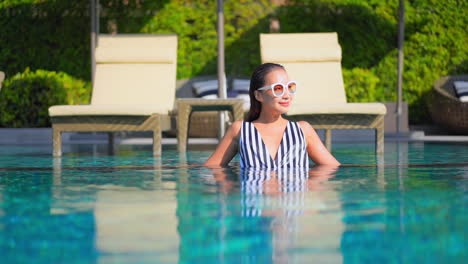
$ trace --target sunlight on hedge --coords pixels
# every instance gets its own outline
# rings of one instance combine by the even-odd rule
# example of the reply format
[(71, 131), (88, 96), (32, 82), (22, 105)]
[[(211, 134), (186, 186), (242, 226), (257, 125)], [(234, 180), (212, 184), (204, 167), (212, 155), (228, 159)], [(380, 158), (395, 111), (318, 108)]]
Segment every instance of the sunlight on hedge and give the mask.
[[(281, 32), (337, 32), (343, 53), (342, 64), (347, 97), (349, 102), (396, 101), (397, 64), (398, 0), (383, 1), (379, 0), (289, 0), (278, 6), (267, 0), (226, 0), (224, 5), (226, 70), (228, 76), (249, 76), (254, 67), (260, 63), (259, 34), (270, 32), (270, 19), (279, 19)], [(2, 30), (0, 37), (0, 65), (7, 75), (7, 79), (29, 67), (32, 71), (40, 69), (62, 72), (80, 79), (90, 81), (90, 32), (89, 1), (5, 0), (0, 5), (0, 23)], [(468, 70), (468, 30), (468, 1), (448, 0), (405, 0), (406, 8), (405, 52), (403, 98), (409, 105), (410, 123), (431, 123), (426, 107), (426, 98), (431, 90), (433, 82), (441, 76), (452, 74), (466, 74)], [(179, 79), (216, 74), (217, 53), (216, 12), (216, 0), (161, 0), (157, 1), (141, 0), (100, 0), (101, 8), (100, 33), (176, 33), (179, 39), (177, 75)], [(33, 121), (16, 121), (15, 126), (36, 126)], [(13, 119), (0, 118), (0, 126), (9, 127)], [(7, 112), (1, 116), (21, 114)]]
[(31, 71), (27, 68), (25, 71), (5, 80), (0, 95), (0, 123), (4, 127), (18, 128), (19, 127), (49, 127), (50, 124), (48, 112), (48, 108), (53, 105), (69, 105), (88, 104), (90, 100), (91, 85), (87, 82), (75, 78), (65, 73), (41, 70)]

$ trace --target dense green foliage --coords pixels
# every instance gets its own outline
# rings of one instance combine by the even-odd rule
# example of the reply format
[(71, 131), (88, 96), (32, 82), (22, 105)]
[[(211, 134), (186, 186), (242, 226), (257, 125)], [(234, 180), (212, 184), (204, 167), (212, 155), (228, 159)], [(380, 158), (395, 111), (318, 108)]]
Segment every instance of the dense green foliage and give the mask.
[(66, 72), (76, 77), (90, 80), (90, 70), (90, 22), (88, 1), (70, 1), (12, 0), (5, 0), (0, 3), (0, 70), (5, 72), (7, 77), (23, 71), (28, 67), (33, 70), (41, 69)]
[[(128, 13), (127, 9), (121, 9), (116, 11), (114, 7), (109, 5), (104, 9), (109, 15), (101, 18), (101, 25), (111, 25), (105, 30), (116, 31), (123, 33), (176, 33), (178, 37), (178, 62), (177, 75), (179, 79), (188, 78), (199, 75), (217, 73), (217, 8), (216, 1), (210, 0), (185, 1), (180, 0), (173, 0), (168, 2), (154, 14), (135, 17)], [(269, 30), (269, 21), (267, 17), (274, 9), (269, 0), (238, 0), (236, 1), (225, 1), (224, 7), (225, 33), (225, 59), (227, 72), (231, 75), (250, 75), (251, 71), (260, 62), (259, 39), (259, 34)], [(140, 8), (144, 11), (144, 1)]]
[[(434, 81), (442, 76), (466, 73), (468, 72), (468, 23), (468, 1), (460, 1), (448, 0), (444, 1), (434, 0), (416, 0), (408, 3), (406, 19), (407, 27), (404, 51), (405, 56), (404, 71), (404, 99), (410, 105), (410, 117), (413, 122), (423, 122), (428, 120), (428, 116), (426, 102)], [(396, 100), (395, 88), (397, 84), (396, 75), (392, 69), (396, 69), (397, 50), (393, 50), (382, 59), (372, 70), (380, 79), (379, 86), (384, 89), (387, 100)]]
[[(362, 0), (292, 0), (290, 5), (280, 7), (277, 12), (281, 25), (281, 32), (338, 32), (343, 54), (342, 65), (348, 100), (352, 102), (385, 101), (395, 101), (397, 84), (397, 43), (398, 21), (398, 1)], [(414, 123), (430, 122), (426, 105), (426, 99), (435, 80), (442, 76), (468, 72), (468, 30), (468, 1), (444, 0), (415, 0), (405, 2), (405, 35), (404, 54), (403, 99), (408, 102), (410, 109), (410, 121)]]
[(374, 75), (370, 70), (358, 68), (357, 67), (350, 70), (346, 69), (343, 69), (343, 78), (346, 85), (346, 93), (348, 100), (353, 101), (358, 101), (353, 99), (359, 99), (359, 102), (374, 102), (379, 101), (381, 97), (382, 89), (378, 88), (379, 78)]
[(48, 108), (53, 105), (66, 104), (76, 105), (89, 103), (91, 87), (89, 83), (82, 81), (62, 72), (53, 72), (42, 70), (37, 70), (32, 72), (27, 69), (24, 73), (19, 73), (8, 79), (4, 82), (0, 95), (0, 123), (5, 127), (43, 127), (50, 126), (48, 112)]
[[(270, 18), (277, 18), (281, 24), (280, 32), (338, 32), (343, 52), (343, 72), (348, 100), (352, 102), (383, 101), (396, 101), (396, 85), (398, 1), (364, 0), (290, 0), (279, 6), (267, 0), (226, 0), (224, 4), (226, 69), (228, 75), (249, 75), (253, 68), (260, 63), (259, 33), (269, 32)], [(28, 67), (32, 70), (41, 69), (64, 72), (81, 79), (90, 81), (90, 28), (89, 1), (39, 0), (5, 0), (0, 3), (0, 70), (5, 71), (8, 78)], [(406, 0), (406, 16), (404, 82), (404, 100), (408, 101), (410, 108), (410, 119), (412, 123), (431, 122), (426, 110), (425, 100), (434, 81), (442, 75), (468, 73), (468, 32), (468, 1), (460, 0)], [(217, 47), (216, 30), (216, 0), (101, 0), (100, 33), (177, 33), (179, 38), (177, 75), (179, 79), (208, 74), (216, 74)], [(0, 127), (7, 127), (12, 125), (0, 120)], [(17, 126), (32, 126), (28, 122)]]

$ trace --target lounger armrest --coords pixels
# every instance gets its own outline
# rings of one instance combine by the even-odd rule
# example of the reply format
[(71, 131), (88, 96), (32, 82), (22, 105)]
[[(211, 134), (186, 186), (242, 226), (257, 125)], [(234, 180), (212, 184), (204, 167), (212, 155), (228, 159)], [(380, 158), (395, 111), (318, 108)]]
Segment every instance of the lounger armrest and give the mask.
[(108, 116), (116, 115), (119, 116), (142, 116), (156, 114), (169, 114), (169, 110), (162, 107), (158, 105), (57, 105), (49, 108), (49, 114), (51, 117), (58, 116), (91, 116), (89, 115)]

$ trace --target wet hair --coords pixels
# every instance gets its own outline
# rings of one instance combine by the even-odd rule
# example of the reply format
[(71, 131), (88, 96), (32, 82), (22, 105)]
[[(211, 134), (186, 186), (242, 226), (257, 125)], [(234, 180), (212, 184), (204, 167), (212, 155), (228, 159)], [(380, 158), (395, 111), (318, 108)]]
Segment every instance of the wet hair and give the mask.
[(273, 63), (264, 63), (257, 67), (253, 72), (250, 81), (249, 95), (250, 97), (250, 109), (248, 113), (247, 122), (251, 122), (255, 120), (260, 116), (261, 108), (261, 104), (255, 97), (255, 91), (259, 88), (263, 87), (265, 84), (265, 79), (266, 75), (276, 69), (280, 69), (285, 70), (283, 66), (279, 64)]

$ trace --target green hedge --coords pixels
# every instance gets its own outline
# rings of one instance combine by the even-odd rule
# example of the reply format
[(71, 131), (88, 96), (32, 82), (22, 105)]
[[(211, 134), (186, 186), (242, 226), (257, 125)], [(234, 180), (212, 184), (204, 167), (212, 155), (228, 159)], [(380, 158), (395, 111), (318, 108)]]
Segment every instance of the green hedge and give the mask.
[[(271, 16), (280, 20), (281, 32), (338, 32), (343, 52), (343, 72), (348, 100), (352, 102), (373, 101), (396, 101), (397, 23), (398, 1), (364, 0), (289, 0), (286, 4), (277, 6), (266, 0), (226, 0), (225, 5), (225, 30), (226, 70), (228, 75), (249, 75), (253, 68), (260, 63), (259, 33), (269, 32), (269, 23)], [(26, 68), (65, 72), (88, 82), (90, 78), (89, 1), (37, 0), (5, 0), (0, 5), (0, 48), (0, 68), (10, 77)], [(406, 0), (406, 24), (405, 45), (404, 100), (408, 101), (410, 109), (410, 123), (429, 123), (430, 119), (426, 111), (425, 98), (431, 89), (432, 83), (442, 75), (468, 73), (468, 37), (466, 29), (468, 24), (468, 2), (452, 0)], [(177, 33), (179, 38), (177, 75), (179, 79), (208, 74), (216, 74), (217, 46), (216, 41), (216, 0), (163, 0), (159, 1), (123, 0), (100, 0), (101, 6), (100, 33)], [(9, 125), (0, 123), (4, 127)]]
[(27, 67), (32, 70), (41, 69), (53, 71), (62, 71), (82, 79), (90, 80), (90, 32), (89, 1), (37, 0), (1, 0), (0, 5), (0, 70), (5, 72), (8, 77), (24, 71)]
[[(141, 9), (147, 9), (153, 7), (141, 5), (133, 14), (124, 8), (116, 8), (112, 5), (104, 5), (103, 12), (108, 15), (101, 17), (101, 27), (104, 32), (115, 31), (123, 33), (176, 33), (178, 37), (178, 60), (177, 75), (178, 79), (188, 78), (206, 74), (215, 74), (217, 70), (217, 8), (216, 1), (210, 0), (184, 1), (173, 0), (166, 3), (162, 8), (150, 15), (136, 15), (144, 13)], [(269, 30), (269, 16), (275, 9), (268, 0), (233, 0), (224, 2), (225, 33), (225, 52), (226, 72), (231, 75), (250, 75), (252, 69), (260, 62), (259, 39), (259, 34)]]
[(0, 94), (0, 123), (4, 127), (16, 128), (23, 127), (50, 127), (50, 122), (48, 112), (48, 108), (53, 105), (66, 104), (72, 105), (89, 103), (91, 87), (89, 83), (82, 81), (62, 72), (52, 72), (43, 70), (39, 70), (32, 72), (28, 69), (24, 72), (18, 74), (4, 81)]
[[(383, 101), (396, 101), (397, 79), (397, 43), (398, 21), (398, 1), (360, 0), (293, 0), (291, 5), (280, 7), (278, 11), (282, 32), (338, 32), (343, 54), (342, 65), (348, 102), (366, 102), (370, 100)], [(414, 1), (405, 1), (405, 31), (403, 91), (403, 99), (409, 103), (410, 123), (429, 123), (430, 119), (425, 102), (435, 80), (444, 75), (468, 73), (468, 30), (468, 1), (438, 0), (416, 0)]]
[[(410, 121), (422, 123), (430, 120), (427, 109), (426, 102), (434, 81), (442, 76), (468, 73), (468, 26), (468, 1), (458, 1), (421, 0), (407, 3), (407, 31), (405, 35), (403, 90), (403, 99), (409, 103)], [(395, 101), (397, 84), (396, 73), (397, 51), (393, 50), (378, 62), (371, 70), (380, 78), (380, 85), (386, 92), (386, 99)]]
[(353, 68), (351, 70), (343, 69), (343, 78), (346, 85), (346, 93), (348, 98), (359, 98), (359, 102), (372, 102), (381, 101), (378, 99), (383, 98), (382, 91), (379, 86), (379, 78), (371, 71), (367, 69)]

